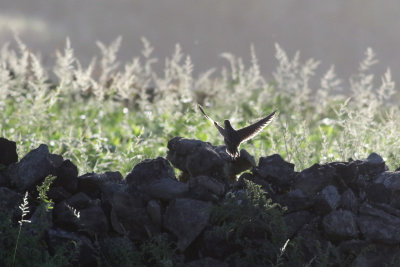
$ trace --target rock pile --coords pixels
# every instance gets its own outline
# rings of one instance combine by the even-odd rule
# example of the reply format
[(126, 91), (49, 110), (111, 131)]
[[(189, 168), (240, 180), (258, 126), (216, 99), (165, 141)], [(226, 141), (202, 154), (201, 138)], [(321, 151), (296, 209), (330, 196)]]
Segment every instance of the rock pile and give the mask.
[[(116, 242), (124, 237), (135, 249), (148, 240), (161, 235), (166, 237), (177, 257), (172, 265), (199, 266), (246, 266), (236, 260), (241, 255), (229, 240), (229, 236), (219, 239), (209, 233), (213, 226), (212, 214), (214, 206), (221, 204), (230, 195), (242, 192), (246, 181), (260, 185), (272, 201), (286, 207), (283, 217), (286, 238), (298, 243), (298, 253), (303, 264), (316, 262), (318, 257), (325, 253), (333, 264), (361, 266), (380, 266), (400, 263), (400, 171), (389, 172), (382, 158), (374, 152), (366, 159), (315, 165), (300, 172), (295, 172), (293, 164), (286, 162), (278, 155), (261, 157), (257, 166), (253, 157), (244, 150), (240, 152), (241, 157), (235, 162), (230, 159), (223, 146), (217, 147), (205, 142), (175, 137), (168, 144), (168, 158), (147, 159), (135, 166), (125, 178), (118, 172), (90, 173), (78, 177), (78, 169), (72, 162), (49, 152), (47, 145), (41, 145), (27, 154), (18, 162), (15, 143), (0, 137), (0, 162), (4, 167), (0, 172), (0, 213), (16, 213), (15, 208), (21, 203), (25, 190), (34, 198), (37, 186), (50, 174), (56, 177), (47, 194), (54, 203), (54, 209), (48, 211), (49, 216), (35, 216), (39, 209), (34, 203), (30, 205), (30, 220), (35, 223), (48, 225), (44, 241), (52, 248), (72, 240), (80, 244), (76, 261), (81, 266), (94, 266), (99, 263), (99, 255), (108, 255), (102, 244)], [(258, 240), (257, 230), (252, 229), (246, 237), (262, 243), (269, 240)], [(170, 163), (182, 172), (178, 180)], [(243, 173), (236, 182), (236, 175), (251, 168), (251, 172)], [(285, 254), (280, 260), (285, 261)]]

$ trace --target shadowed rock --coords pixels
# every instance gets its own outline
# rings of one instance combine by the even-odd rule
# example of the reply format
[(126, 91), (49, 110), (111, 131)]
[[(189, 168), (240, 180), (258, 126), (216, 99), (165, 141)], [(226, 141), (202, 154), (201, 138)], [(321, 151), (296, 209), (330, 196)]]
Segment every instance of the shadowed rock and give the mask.
[(147, 212), (143, 196), (138, 192), (127, 192), (116, 190), (109, 194), (108, 202), (111, 207), (110, 216), (111, 225), (114, 231), (120, 234), (127, 234), (133, 240), (145, 240), (148, 236), (159, 232), (158, 228), (152, 221)]
[(211, 177), (205, 176), (198, 176), (194, 177), (191, 177), (189, 181), (190, 195), (194, 198), (206, 201), (216, 201), (225, 194), (226, 188), (225, 184)]
[(254, 158), (249, 155), (245, 150), (241, 150), (241, 156), (233, 161), (230, 156), (226, 152), (225, 146), (216, 147), (208, 143), (199, 140), (180, 138), (182, 137), (175, 137), (168, 142), (168, 155), (167, 157), (175, 167), (188, 174), (193, 177), (204, 175), (232, 181), (235, 177), (235, 175), (248, 169), (255, 165)]
[(331, 185), (325, 187), (321, 192), (316, 195), (314, 203), (314, 207), (315, 211), (319, 214), (325, 214), (329, 213), (337, 208), (339, 204), (341, 198), (339, 193), (336, 187)]
[(261, 157), (258, 165), (256, 169), (255, 167), (254, 173), (265, 179), (273, 184), (278, 186), (282, 188), (282, 190), (288, 190), (294, 178), (295, 173), (294, 170), (294, 164), (284, 161), (280, 155), (276, 154), (266, 157)]
[[(65, 245), (67, 250), (72, 250), (76, 248), (76, 244), (78, 244), (78, 253), (77, 258), (72, 261), (73, 265), (80, 266), (97, 266), (98, 255), (90, 239), (83, 235), (66, 231), (61, 229), (49, 229), (47, 233), (47, 242), (51, 252), (55, 254), (55, 248)], [(74, 240), (74, 244), (70, 243)]]
[(354, 213), (356, 213), (358, 210), (358, 201), (355, 195), (351, 189), (347, 189), (341, 196), (340, 205), (342, 208), (350, 211)]
[(108, 184), (119, 183), (123, 182), (123, 178), (119, 171), (115, 172), (107, 172), (100, 174), (92, 173), (88, 173), (78, 177), (78, 190), (85, 193), (92, 198), (100, 198), (100, 194), (103, 187), (107, 187)]
[(400, 244), (400, 218), (392, 215), (379, 209), (374, 208), (368, 204), (364, 203), (359, 210), (360, 215), (358, 216), (357, 221), (361, 232), (365, 237), (368, 240), (379, 242), (386, 244)]
[(228, 264), (212, 258), (208, 257), (201, 259), (190, 262), (187, 265), (187, 267), (226, 267), (230, 266)]
[(345, 239), (349, 239), (357, 237), (359, 232), (357, 226), (356, 220), (356, 216), (351, 212), (347, 210), (339, 210), (337, 211), (333, 211), (324, 217), (322, 223), (325, 233), (329, 236), (332, 241), (336, 241)]
[(189, 190), (187, 184), (179, 182), (175, 177), (174, 171), (172, 167), (166, 159), (161, 157), (151, 160), (146, 160), (136, 165), (126, 178), (129, 188), (143, 192), (154, 198), (168, 200), (183, 196)]
[(77, 191), (78, 183), (78, 169), (70, 160), (66, 160), (62, 162), (62, 164), (55, 170), (55, 174), (57, 177), (52, 184), (52, 186), (60, 186), (67, 190), (67, 191), (71, 193), (75, 193)]
[(54, 173), (56, 168), (57, 168), (63, 163), (63, 159), (60, 155), (50, 154), (47, 145), (42, 144), (38, 148), (31, 151), (17, 163), (11, 166), (7, 171), (7, 175), (11, 182), (11, 184), (21, 191), (25, 191), (30, 189), (41, 182), (47, 176)]
[(288, 228), (287, 230), (288, 234), (289, 239), (290, 238), (295, 234), (307, 223), (314, 217), (310, 212), (306, 211), (298, 211), (296, 212), (290, 213), (285, 215), (284, 218), (286, 224)]
[(22, 195), (8, 188), (4, 187), (0, 187), (0, 212), (10, 213), (12, 211), (16, 211), (18, 206), (21, 204), (23, 197)]
[(7, 166), (18, 161), (18, 156), (16, 150), (16, 143), (12, 141), (10, 141), (4, 138), (0, 137), (0, 164)]
[(325, 187), (332, 184), (337, 184), (335, 179), (337, 175), (336, 173), (336, 169), (332, 166), (328, 164), (321, 165), (315, 164), (309, 168), (304, 170), (296, 177), (295, 181), (294, 188), (300, 189), (308, 196), (313, 196), (320, 191)]
[(207, 224), (209, 219), (210, 214), (210, 210), (211, 204), (207, 202), (191, 199), (179, 198), (170, 203), (164, 215), (163, 221), (164, 227), (169, 230), (177, 236), (178, 240), (177, 244), (177, 248), (182, 251), (186, 249), (203, 230)]

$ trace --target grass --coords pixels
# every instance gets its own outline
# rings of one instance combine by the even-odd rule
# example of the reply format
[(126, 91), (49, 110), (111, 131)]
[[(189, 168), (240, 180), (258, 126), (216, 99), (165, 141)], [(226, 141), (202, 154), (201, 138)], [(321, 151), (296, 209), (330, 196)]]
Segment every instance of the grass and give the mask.
[[(81, 173), (95, 171), (118, 170), (125, 174), (137, 163), (144, 159), (166, 154), (166, 144), (171, 137), (178, 136), (201, 139), (217, 145), (224, 143), (215, 128), (201, 116), (196, 107), (197, 102), (203, 104), (212, 117), (219, 122), (228, 117), (239, 128), (276, 109), (280, 112), (277, 119), (255, 139), (245, 143), (244, 148), (257, 157), (278, 153), (291, 162), (300, 170), (314, 163), (365, 157), (372, 151), (379, 153), (386, 159), (391, 168), (397, 168), (400, 154), (397, 135), (400, 125), (398, 121), (399, 108), (387, 101), (398, 97), (389, 70), (382, 76), (381, 85), (377, 85), (369, 69), (376, 61), (373, 51), (369, 48), (359, 68), (346, 85), (337, 78), (332, 66), (320, 80), (320, 85), (312, 87), (310, 81), (318, 79), (313, 75), (319, 63), (312, 59), (301, 62), (298, 52), (292, 59), (277, 45), (276, 57), (278, 65), (274, 75), (274, 81), (268, 82), (261, 76), (254, 48), (251, 49), (251, 65), (246, 67), (242, 59), (227, 53), (222, 55), (230, 65), (218, 72), (213, 69), (196, 77), (192, 74), (193, 66), (189, 56), (185, 56), (178, 45), (172, 57), (165, 59), (165, 72), (160, 76), (151, 67), (156, 61), (151, 54), (153, 49), (147, 40), (143, 40), (143, 54), (124, 66), (117, 67), (116, 54), (121, 40), (118, 39), (109, 46), (99, 43), (101, 58), (84, 68), (74, 56), (71, 44), (67, 40), (65, 51), (57, 53), (57, 60), (52, 71), (46, 70), (38, 58), (16, 37), (19, 50), (15, 51), (5, 45), (0, 52), (0, 103), (1, 135), (17, 142), (20, 157), (41, 143), (49, 144), (51, 152), (60, 154), (77, 164)], [(52, 81), (47, 78), (55, 74), (58, 80)]]

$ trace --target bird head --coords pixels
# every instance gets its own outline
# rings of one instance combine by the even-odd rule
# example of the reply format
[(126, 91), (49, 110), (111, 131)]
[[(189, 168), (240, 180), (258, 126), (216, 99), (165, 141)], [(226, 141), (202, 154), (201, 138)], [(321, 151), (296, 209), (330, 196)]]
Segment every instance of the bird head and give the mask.
[(229, 120), (224, 120), (224, 124), (225, 128), (232, 129), (232, 127)]

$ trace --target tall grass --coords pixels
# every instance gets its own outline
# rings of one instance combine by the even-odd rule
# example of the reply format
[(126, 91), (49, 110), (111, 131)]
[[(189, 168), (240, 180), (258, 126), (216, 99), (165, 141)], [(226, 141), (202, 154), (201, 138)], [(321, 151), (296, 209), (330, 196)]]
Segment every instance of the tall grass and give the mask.
[[(211, 69), (199, 75), (194, 74), (194, 64), (189, 55), (185, 55), (181, 47), (177, 45), (173, 54), (161, 63), (152, 54), (154, 49), (148, 40), (144, 39), (142, 53), (124, 65), (117, 61), (117, 53), (122, 39), (118, 38), (109, 45), (97, 42), (101, 54), (87, 66), (83, 66), (75, 56), (71, 43), (67, 38), (64, 51), (57, 51), (54, 67), (50, 70), (44, 67), (39, 56), (28, 49), (20, 39), (16, 37), (17, 50), (6, 44), (0, 50), (0, 105), (0, 135), (18, 142), (18, 151), (21, 156), (41, 143), (49, 144), (51, 150), (73, 160), (79, 167), (80, 172), (118, 170), (125, 174), (138, 162), (145, 158), (166, 154), (166, 142), (176, 135), (208, 141), (216, 145), (223, 143), (217, 131), (201, 115), (196, 109), (196, 102), (205, 105), (216, 120), (229, 118), (235, 127), (241, 127), (276, 109), (280, 110), (277, 119), (255, 139), (243, 146), (257, 157), (279, 152), (286, 160), (295, 163), (298, 170), (305, 168), (313, 163), (366, 157), (372, 151), (381, 154), (392, 169), (399, 165), (399, 108), (390, 101), (398, 96), (389, 70), (381, 75), (380, 86), (370, 69), (377, 61), (372, 49), (368, 49), (358, 68), (347, 82), (337, 77), (332, 65), (322, 77), (314, 77), (319, 61), (312, 59), (302, 60), (298, 52), (292, 58), (280, 46), (276, 45), (277, 66), (272, 81), (268, 81), (261, 75), (254, 46), (250, 48), (250, 64), (246, 65), (244, 60), (229, 53), (223, 53), (220, 58), (227, 62), (226, 67), (219, 69)], [(164, 72), (158, 73), (153, 68), (154, 64), (164, 64)]]

